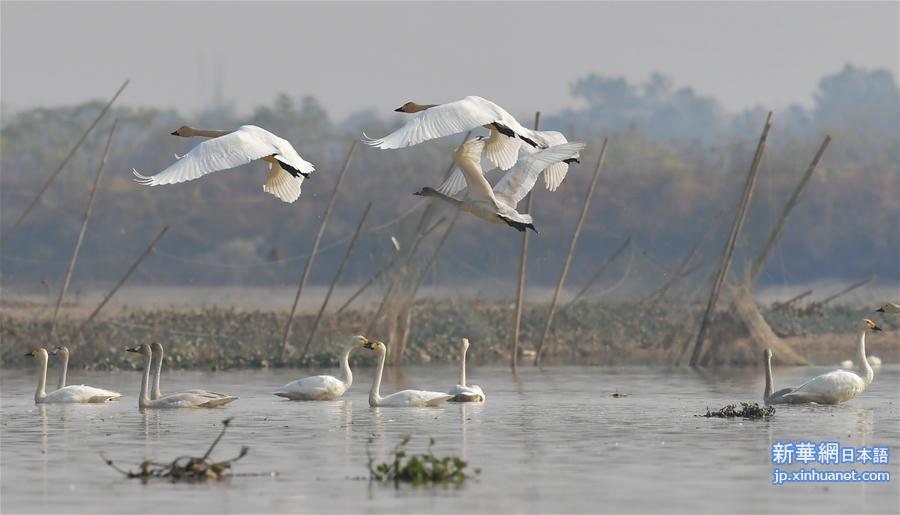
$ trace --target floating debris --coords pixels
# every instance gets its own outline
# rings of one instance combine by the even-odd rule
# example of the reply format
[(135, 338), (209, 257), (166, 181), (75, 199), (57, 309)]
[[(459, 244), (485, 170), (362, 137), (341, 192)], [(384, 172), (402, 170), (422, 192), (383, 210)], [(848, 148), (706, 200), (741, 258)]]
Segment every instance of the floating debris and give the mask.
[(231, 476), (231, 464), (245, 456), (249, 450), (248, 446), (243, 446), (238, 456), (234, 458), (218, 462), (212, 462), (207, 459), (226, 431), (232, 418), (222, 421), (223, 429), (202, 457), (181, 456), (169, 463), (158, 463), (146, 460), (141, 463), (137, 472), (123, 470), (102, 454), (103, 459), (106, 464), (130, 479), (138, 478), (145, 482), (151, 479), (165, 479), (175, 482), (187, 482), (218, 481)]
[(704, 417), (729, 418), (741, 418), (749, 420), (767, 420), (774, 415), (776, 409), (772, 406), (761, 407), (756, 403), (749, 403), (741, 402), (741, 408), (736, 410), (736, 405), (728, 405), (716, 411), (711, 412), (708, 407), (705, 415), (697, 415)]
[[(408, 454), (405, 448), (411, 438), (411, 434), (405, 434), (400, 442), (393, 450), (394, 460), (389, 463), (382, 463), (375, 465), (373, 458), (369, 455), (369, 479), (373, 481), (386, 482), (394, 482), (396, 486), (399, 482), (411, 483), (415, 485), (428, 484), (448, 484), (461, 485), (469, 476), (464, 471), (468, 463), (459, 457), (451, 456), (439, 458), (432, 453), (431, 449), (435, 442), (433, 438), (430, 439), (427, 452), (422, 454)], [(475, 469), (475, 474), (479, 473), (480, 469)]]
[(628, 395), (627, 393), (623, 393), (616, 391), (610, 395), (612, 396), (610, 397), (617, 398), (621, 398), (628, 397)]

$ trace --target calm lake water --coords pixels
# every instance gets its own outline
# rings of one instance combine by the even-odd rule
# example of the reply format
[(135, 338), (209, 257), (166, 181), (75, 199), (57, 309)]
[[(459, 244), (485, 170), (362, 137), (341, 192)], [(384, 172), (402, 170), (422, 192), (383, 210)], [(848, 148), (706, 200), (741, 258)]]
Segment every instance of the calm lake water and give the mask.
[[(516, 382), (506, 367), (469, 367), (469, 381), (484, 388), (488, 402), (428, 409), (370, 408), (366, 400), (373, 370), (356, 369), (355, 384), (341, 402), (291, 402), (269, 395), (272, 389), (311, 371), (272, 370), (207, 373), (178, 371), (164, 375), (163, 391), (201, 387), (241, 396), (223, 410), (138, 410), (139, 372), (98, 373), (70, 371), (70, 381), (122, 391), (124, 400), (102, 406), (33, 405), (34, 370), (4, 370), (0, 414), (0, 459), (2, 463), (1, 512), (94, 513), (396, 512), (497, 513), (515, 512), (706, 513), (728, 512), (861, 513), (897, 513), (900, 496), (900, 368), (893, 364), (878, 371), (873, 385), (863, 396), (844, 405), (781, 407), (769, 422), (698, 418), (693, 415), (737, 401), (759, 401), (763, 387), (762, 370), (729, 370), (715, 374), (657, 368), (524, 368)], [(891, 471), (891, 483), (829, 483), (772, 485), (771, 442), (835, 440), (846, 446), (890, 445), (891, 465), (856, 468)], [(459, 488), (391, 487), (357, 479), (367, 474), (367, 452), (382, 461), (405, 432), (414, 434), (411, 450), (423, 450), (432, 436), (436, 454), (460, 454), (482, 473)], [(123, 467), (133, 467), (145, 457), (167, 462), (182, 454), (203, 455), (226, 417), (234, 417), (233, 425), (212, 456), (229, 459), (247, 444), (251, 452), (233, 468), (236, 473), (278, 471), (278, 477), (237, 477), (215, 484), (189, 485), (124, 479), (99, 459), (102, 451)], [(456, 383), (455, 367), (407, 367), (402, 374), (386, 374), (382, 393), (406, 387), (444, 390)], [(795, 385), (828, 367), (776, 369), (776, 387)], [(615, 391), (629, 394), (623, 398), (612, 398)]]

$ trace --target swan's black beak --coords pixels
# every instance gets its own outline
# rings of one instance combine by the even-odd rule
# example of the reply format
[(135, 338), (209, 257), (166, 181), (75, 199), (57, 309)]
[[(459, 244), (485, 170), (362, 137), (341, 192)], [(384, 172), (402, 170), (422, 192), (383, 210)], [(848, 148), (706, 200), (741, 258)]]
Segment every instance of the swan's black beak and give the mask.
[(138, 346), (134, 347), (124, 349), (128, 352), (141, 352), (141, 348)]
[(30, 353), (25, 353), (24, 356), (29, 357), (34, 357), (34, 353), (32, 352), (28, 352)]
[(882, 328), (878, 327), (880, 326), (877, 326), (877, 325), (872, 328), (873, 331), (882, 331)]
[(171, 131), (170, 135), (178, 136), (177, 130), (172, 132)]
[(886, 312), (885, 311), (883, 307), (878, 309), (877, 308), (876, 312), (882, 313)]
[(403, 109), (403, 108), (402, 106), (394, 110), (394, 112), (402, 112), (400, 113), (404, 112)]
[(374, 349), (374, 342), (370, 340), (367, 340), (363, 347), (370, 350)]

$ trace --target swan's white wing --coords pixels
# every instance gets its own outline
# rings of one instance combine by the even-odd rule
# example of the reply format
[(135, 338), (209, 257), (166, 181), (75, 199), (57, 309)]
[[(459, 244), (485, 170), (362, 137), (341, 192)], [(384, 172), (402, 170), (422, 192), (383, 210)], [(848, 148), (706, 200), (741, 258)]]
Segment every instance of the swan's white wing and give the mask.
[(459, 169), (464, 177), (467, 188), (467, 196), (474, 200), (480, 200), (484, 201), (495, 202), (494, 194), (489, 184), (484, 175), (481, 165), (481, 156), (484, 146), (484, 140), (480, 138), (475, 138), (465, 142), (453, 153), (453, 161)]
[(432, 107), (418, 113), (403, 126), (387, 136), (377, 139), (370, 138), (364, 134), (364, 143), (383, 149), (396, 149), (415, 145), (428, 140), (460, 133), (497, 121), (497, 113), (485, 108), (482, 102), (477, 101), (476, 97), (467, 97), (461, 100)]
[[(567, 163), (560, 161), (549, 166), (543, 170), (544, 181), (546, 189), (552, 192), (556, 191), (565, 178), (567, 174), (569, 166)], [(569, 142), (562, 132), (554, 131), (533, 131), (532, 136), (537, 142), (546, 147), (564, 144)], [(538, 150), (528, 145), (524, 145), (523, 150), (529, 153), (533, 153)], [(580, 154), (575, 154), (572, 158), (578, 158)]]
[(282, 168), (280, 160), (277, 164), (270, 164), (270, 170), (266, 180), (263, 186), (263, 191), (271, 194), (283, 201), (287, 203), (292, 203), (297, 200), (301, 193), (301, 186), (304, 179), (303, 175), (295, 177)]
[(217, 171), (233, 168), (270, 155), (277, 154), (281, 151), (270, 142), (262, 140), (243, 128), (229, 134), (202, 142), (181, 158), (164, 170), (153, 176), (143, 176), (135, 170), (136, 181), (142, 184), (151, 186), (173, 184), (189, 181)]
[(484, 148), (484, 153), (489, 161), (502, 170), (508, 170), (514, 166), (518, 159), (519, 150), (522, 145), (522, 140), (505, 136), (492, 127), (489, 131), (489, 138)]
[(459, 168), (455, 168), (448, 178), (437, 188), (437, 191), (448, 196), (454, 196), (459, 192), (466, 188), (466, 183), (464, 174)]
[(575, 155), (585, 147), (584, 143), (574, 142), (554, 146), (525, 156), (516, 167), (506, 173), (494, 187), (494, 193), (497, 199), (514, 208), (517, 204), (533, 187), (539, 174), (549, 165), (569, 158)]

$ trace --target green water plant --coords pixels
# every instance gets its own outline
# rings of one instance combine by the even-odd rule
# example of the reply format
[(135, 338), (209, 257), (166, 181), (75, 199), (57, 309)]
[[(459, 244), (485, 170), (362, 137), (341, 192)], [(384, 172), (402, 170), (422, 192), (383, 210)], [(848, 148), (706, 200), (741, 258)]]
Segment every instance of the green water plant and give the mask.
[[(370, 454), (368, 464), (370, 480), (379, 482), (407, 483), (418, 485), (430, 484), (461, 485), (469, 476), (464, 472), (467, 465), (466, 461), (456, 456), (439, 457), (434, 455), (432, 450), (435, 440), (430, 437), (428, 449), (425, 453), (417, 454), (409, 453), (406, 448), (411, 439), (411, 434), (405, 434), (398, 445), (393, 449), (393, 461), (376, 464)], [(476, 468), (474, 473), (480, 472)]]
[(775, 414), (775, 408), (771, 406), (761, 406), (756, 403), (749, 403), (741, 402), (741, 408), (737, 408), (733, 403), (715, 411), (710, 411), (708, 407), (705, 415), (699, 415), (705, 417), (726, 418), (740, 418), (748, 420), (767, 420)]

